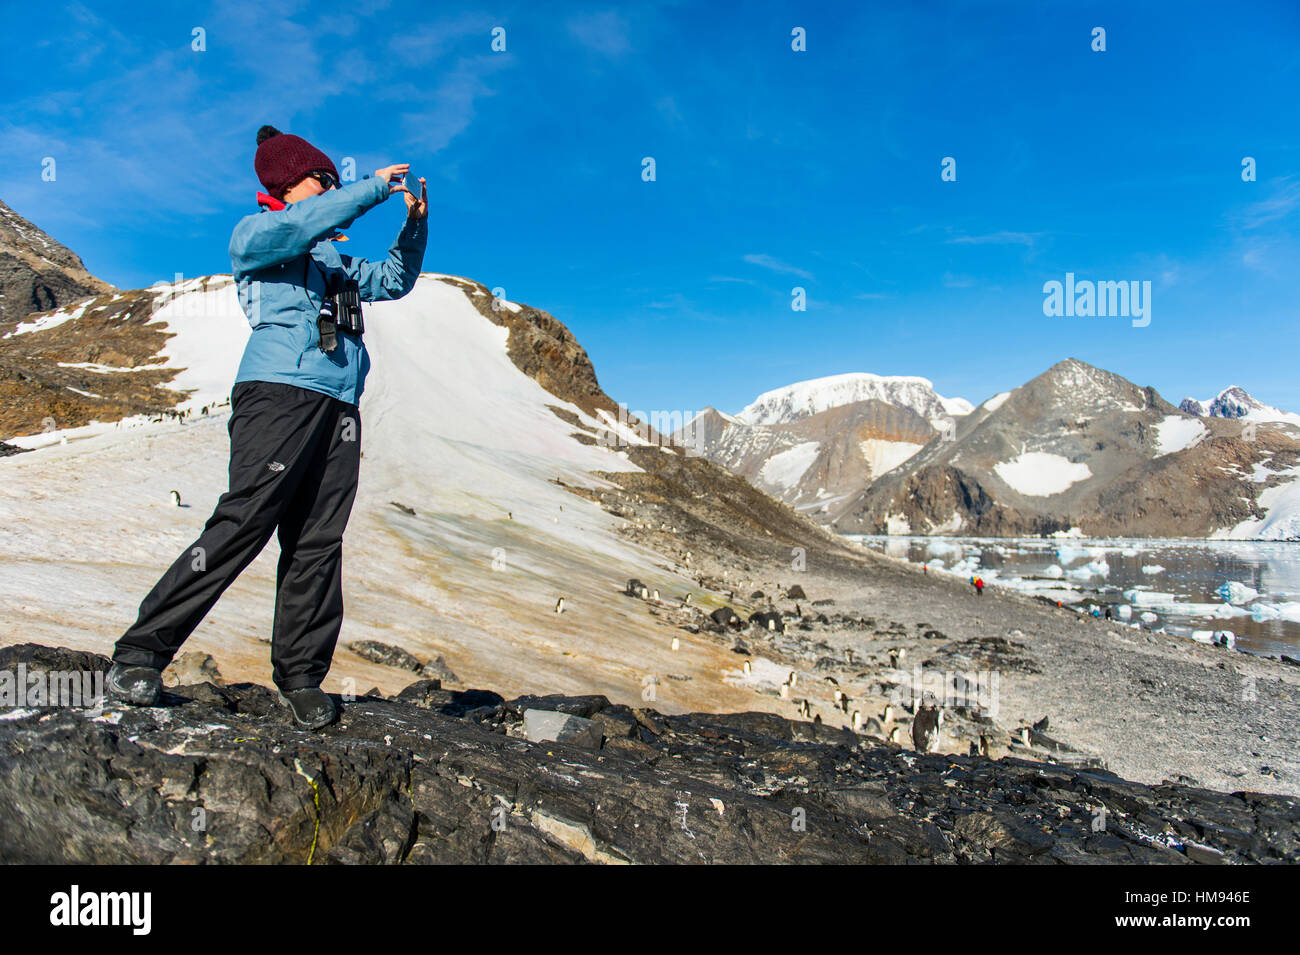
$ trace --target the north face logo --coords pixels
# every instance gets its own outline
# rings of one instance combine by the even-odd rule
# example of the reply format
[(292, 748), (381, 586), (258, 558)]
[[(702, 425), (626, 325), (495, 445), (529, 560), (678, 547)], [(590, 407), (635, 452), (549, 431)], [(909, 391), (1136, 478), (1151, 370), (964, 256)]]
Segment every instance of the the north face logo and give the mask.
[(272, 461), (267, 466), (269, 471), (276, 472), (284, 471), (285, 466), (281, 462)]

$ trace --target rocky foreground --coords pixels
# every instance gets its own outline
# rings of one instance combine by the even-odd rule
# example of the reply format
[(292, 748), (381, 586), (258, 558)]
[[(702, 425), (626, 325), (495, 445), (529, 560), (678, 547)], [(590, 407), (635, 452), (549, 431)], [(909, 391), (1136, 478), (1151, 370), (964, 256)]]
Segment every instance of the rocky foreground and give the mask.
[[(156, 708), (11, 707), (0, 713), (0, 861), (11, 863), (352, 863), (563, 862), (642, 863), (1300, 862), (1300, 803), (1285, 797), (1130, 783), (1110, 774), (1019, 760), (917, 753), (838, 729), (762, 713), (670, 716), (609, 703), (602, 697), (525, 697), (508, 701), (488, 691), (445, 691), (436, 680), (422, 680), (389, 698), (368, 694), (345, 704), (341, 722), (316, 735), (291, 728), (271, 688), (203, 683), (174, 687)], [(108, 660), (95, 654), (28, 644), (0, 649), (0, 670), (37, 680), (51, 672), (105, 670)]]

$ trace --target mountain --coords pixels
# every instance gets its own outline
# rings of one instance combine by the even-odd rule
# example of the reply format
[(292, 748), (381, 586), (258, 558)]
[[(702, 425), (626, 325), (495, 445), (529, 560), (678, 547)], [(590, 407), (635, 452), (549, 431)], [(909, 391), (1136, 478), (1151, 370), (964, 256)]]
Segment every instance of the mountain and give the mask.
[(0, 334), (11, 331), (15, 325), (29, 314), (54, 309), (74, 301), (111, 291), (112, 286), (91, 275), (79, 257), (0, 201)]
[(1300, 500), (1295, 500), (1300, 448), (1295, 429), (1275, 421), (1250, 428), (1239, 420), (1191, 415), (1169, 404), (1156, 391), (1071, 358), (1007, 394), (991, 399), (957, 422), (950, 441), (938, 436), (908, 461), (871, 483), (861, 496), (829, 510), (826, 518), (841, 532), (994, 535), (1049, 534), (1078, 528), (1088, 536), (1226, 536), (1300, 538)]
[(1185, 397), (1179, 406), (1183, 412), (1201, 417), (1217, 417), (1262, 422), (1274, 421), (1300, 425), (1300, 415), (1286, 412), (1260, 402), (1242, 388), (1234, 385), (1223, 390), (1215, 398), (1203, 401)]
[(801, 510), (824, 512), (834, 504), (860, 493), (870, 482), (905, 461), (936, 434), (935, 428), (916, 411), (873, 398), (833, 407), (781, 423), (755, 426), (709, 407), (673, 436), (675, 440), (753, 482), (757, 487)]
[(837, 407), (874, 399), (889, 405), (910, 409), (927, 420), (938, 421), (948, 417), (968, 414), (972, 409), (970, 403), (960, 398), (945, 398), (937, 394), (929, 380), (911, 376), (881, 376), (865, 373), (849, 373), (804, 381), (763, 393), (736, 416), (749, 425), (770, 425), (787, 423)]
[(874, 480), (906, 460), (958, 416), (971, 413), (971, 404), (963, 399), (940, 397), (926, 378), (897, 376), (890, 377), (862, 373), (839, 375), (801, 382), (765, 393), (735, 416), (708, 407), (673, 436), (676, 442), (741, 475), (766, 492), (804, 511), (825, 513), (838, 503), (856, 497)]

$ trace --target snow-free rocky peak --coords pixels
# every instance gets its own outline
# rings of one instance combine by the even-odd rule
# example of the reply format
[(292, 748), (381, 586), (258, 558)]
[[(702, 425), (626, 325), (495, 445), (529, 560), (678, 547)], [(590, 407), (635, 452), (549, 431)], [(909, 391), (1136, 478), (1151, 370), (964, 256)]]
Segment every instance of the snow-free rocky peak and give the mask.
[(89, 274), (80, 257), (0, 201), (0, 335), (30, 314), (51, 309), (111, 290), (112, 286)]

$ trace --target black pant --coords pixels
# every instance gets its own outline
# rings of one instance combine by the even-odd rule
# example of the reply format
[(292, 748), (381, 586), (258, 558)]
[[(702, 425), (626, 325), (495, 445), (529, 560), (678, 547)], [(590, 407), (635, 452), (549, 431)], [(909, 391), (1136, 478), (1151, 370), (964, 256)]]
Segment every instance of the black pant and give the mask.
[(342, 622), (342, 538), (356, 492), (360, 457), (360, 417), (357, 407), (324, 394), (285, 384), (251, 381), (235, 383), (231, 397), (229, 486), (197, 540), (181, 554), (142, 602), (136, 623), (118, 640), (112, 659), (125, 664), (164, 668), (224, 591), (259, 553), (277, 528), (281, 549), (272, 637), (273, 678), (282, 691), (318, 686), (327, 674)]

